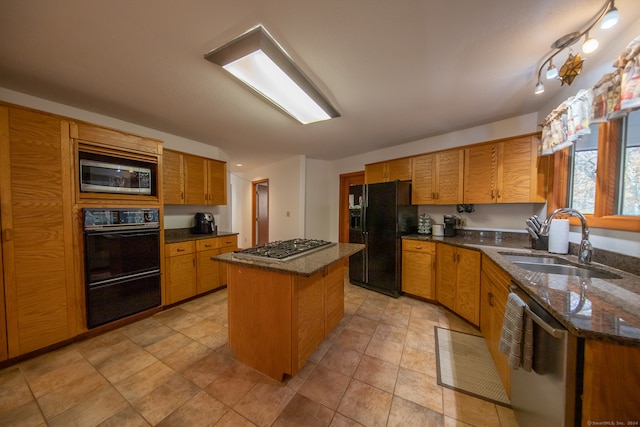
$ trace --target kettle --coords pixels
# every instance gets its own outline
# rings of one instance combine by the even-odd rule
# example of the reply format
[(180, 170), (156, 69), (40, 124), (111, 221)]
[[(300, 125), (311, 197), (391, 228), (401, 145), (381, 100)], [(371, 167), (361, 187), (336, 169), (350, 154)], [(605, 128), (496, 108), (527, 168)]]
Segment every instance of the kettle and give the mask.
[(215, 229), (215, 223), (214, 219), (213, 214), (209, 213), (195, 213), (194, 221), (193, 234), (206, 234), (213, 233)]

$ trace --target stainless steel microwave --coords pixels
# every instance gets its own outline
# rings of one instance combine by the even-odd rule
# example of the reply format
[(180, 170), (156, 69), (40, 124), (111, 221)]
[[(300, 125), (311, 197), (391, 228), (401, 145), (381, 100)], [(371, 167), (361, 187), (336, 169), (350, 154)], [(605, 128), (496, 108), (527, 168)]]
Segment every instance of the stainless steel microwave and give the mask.
[(85, 159), (80, 159), (80, 188), (81, 192), (120, 193), (150, 195), (152, 182), (152, 169), (136, 166), (103, 162)]

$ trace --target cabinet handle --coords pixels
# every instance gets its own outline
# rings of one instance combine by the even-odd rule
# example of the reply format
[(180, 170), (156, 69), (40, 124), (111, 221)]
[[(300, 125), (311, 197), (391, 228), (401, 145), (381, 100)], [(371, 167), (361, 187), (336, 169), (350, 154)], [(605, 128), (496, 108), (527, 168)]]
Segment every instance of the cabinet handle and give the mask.
[(181, 191), (180, 198), (182, 200), (184, 200), (184, 193), (185, 192)]
[(493, 188), (491, 191), (491, 199), (494, 199), (495, 197), (495, 191)]
[(192, 263), (194, 267), (196, 266), (196, 262), (195, 257), (193, 260), (192, 258)]
[(439, 192), (436, 192), (435, 195), (436, 197), (434, 198), (439, 199)]
[(419, 250), (422, 249), (422, 246), (415, 246), (415, 249)]
[(436, 193), (434, 192), (433, 191), (431, 195), (433, 201), (434, 200), (436, 199)]
[(183, 252), (186, 250), (183, 248), (179, 248), (175, 250), (178, 252)]
[(500, 190), (497, 190), (497, 198), (501, 198), (501, 194)]
[(493, 295), (490, 291), (488, 294), (488, 302), (490, 307), (493, 307), (494, 305)]
[(5, 242), (8, 242), (12, 240), (13, 238), (13, 234), (12, 229), (8, 228), (4, 230), (3, 234), (3, 238)]
[(456, 255), (454, 252), (453, 257), (453, 263), (456, 263)]

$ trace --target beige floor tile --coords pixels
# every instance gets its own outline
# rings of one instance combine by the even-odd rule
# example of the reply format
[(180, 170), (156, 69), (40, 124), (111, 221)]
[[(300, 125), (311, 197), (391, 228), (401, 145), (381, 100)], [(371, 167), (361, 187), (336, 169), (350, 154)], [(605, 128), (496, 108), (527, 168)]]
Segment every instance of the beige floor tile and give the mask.
[(326, 427), (330, 425), (334, 415), (334, 411), (297, 393), (290, 401), (273, 424), (273, 427), (296, 427), (300, 426), (315, 427)]
[(325, 339), (311, 355), (307, 361), (311, 361), (315, 363), (319, 363), (321, 359), (325, 356), (328, 350), (332, 347), (333, 343), (329, 341), (326, 340)]
[(404, 344), (373, 337), (370, 341), (365, 353), (365, 354), (393, 364), (399, 365), (401, 358)]
[(355, 315), (376, 321), (378, 321), (381, 319), (384, 312), (384, 308), (374, 306), (370, 305), (366, 305), (364, 302), (358, 309), (355, 314)]
[(268, 381), (266, 376), (249, 367), (238, 362), (234, 361), (230, 366), (226, 367), (222, 373), (208, 385), (204, 388), (210, 395), (231, 407), (235, 406), (257, 383)]
[(120, 381), (134, 374), (151, 365), (157, 361), (155, 357), (142, 348), (134, 345), (134, 346), (118, 354), (112, 356), (112, 358), (105, 360), (98, 365), (94, 365), (103, 376), (113, 383)]
[(437, 384), (437, 378), (426, 374), (413, 371), (404, 368), (400, 368), (394, 394), (397, 396), (433, 410), (439, 413), (443, 413), (443, 408), (442, 387)]
[(500, 421), (495, 404), (446, 388), (443, 388), (444, 414), (449, 417), (468, 423), (476, 427), (491, 427), (500, 426)]
[(501, 425), (501, 427), (518, 427), (519, 425), (516, 416), (514, 412), (511, 408), (507, 408), (500, 405), (496, 405), (496, 410), (497, 410)]
[(236, 412), (231, 410), (226, 413), (219, 422), (215, 424), (215, 427), (253, 427), (256, 425), (251, 422)]
[(174, 332), (173, 334), (149, 346), (145, 347), (145, 350), (152, 354), (158, 359), (162, 359), (195, 341), (178, 332)]
[(354, 330), (363, 334), (366, 334), (372, 336), (378, 324), (378, 321), (373, 320), (356, 315), (353, 315), (346, 327), (348, 329)]
[(86, 359), (74, 360), (68, 364), (60, 366), (38, 376), (29, 375), (29, 385), (35, 397), (39, 398), (78, 380), (90, 375), (95, 374), (101, 377), (93, 366)]
[(214, 349), (228, 342), (228, 329), (221, 325), (210, 320), (203, 319), (182, 330), (181, 333), (206, 346), (212, 349)]
[(433, 352), (416, 349), (411, 347), (405, 346), (403, 352), (400, 366), (414, 371), (427, 374), (434, 377), (437, 377), (436, 355)]
[(307, 361), (296, 375), (285, 380), (285, 384), (293, 390), (297, 392), (304, 383), (311, 373), (315, 370), (318, 365), (317, 363), (311, 361)]
[(123, 335), (127, 337), (133, 341), (133, 337), (135, 337), (157, 328), (163, 326), (155, 317), (149, 317), (125, 326), (121, 327), (118, 331)]
[(129, 403), (112, 386), (101, 388), (99, 393), (92, 394), (89, 398), (48, 420), (49, 426), (54, 427), (58, 426), (62, 427), (77, 426), (91, 426), (96, 425), (106, 420), (127, 407)]
[(161, 361), (157, 361), (148, 367), (125, 379), (119, 382), (113, 384), (123, 396), (132, 404), (149, 394), (154, 390), (171, 379), (177, 373)]
[(297, 392), (302, 395), (331, 409), (335, 410), (338, 406), (350, 382), (350, 378), (340, 374), (322, 366), (317, 366)]
[(234, 410), (259, 426), (269, 426), (274, 422), (281, 412), (289, 403), (296, 392), (285, 386), (274, 381), (271, 383), (257, 383), (233, 408)]
[(459, 420), (445, 416), (444, 419), (444, 426), (447, 427), (474, 427), (473, 425), (465, 423)]
[(157, 425), (160, 427), (178, 426), (201, 427), (206, 427), (213, 426), (231, 409), (202, 390)]
[(175, 410), (198, 393), (200, 389), (192, 383), (178, 374), (174, 374), (170, 379), (149, 393), (132, 404), (143, 416), (151, 425), (156, 425)]
[(204, 388), (217, 378), (225, 374), (237, 362), (217, 352), (211, 352), (182, 371), (182, 375), (200, 387)]
[(0, 374), (0, 414), (13, 410), (29, 403), (35, 401), (26, 379), (21, 370), (17, 367), (13, 367), (13, 368), (5, 370)]
[(345, 311), (345, 315), (355, 315), (360, 306), (360, 304), (351, 302), (345, 300), (344, 311)]
[(136, 345), (124, 335), (116, 330), (77, 343), (76, 347), (81, 354), (91, 363), (95, 366), (109, 359), (114, 355), (126, 350), (127, 348), (131, 348)]
[(142, 347), (148, 347), (176, 333), (174, 330), (165, 325), (159, 324), (152, 328), (147, 329), (136, 334), (127, 335), (131, 341)]
[(23, 427), (35, 427), (46, 426), (45, 420), (35, 400), (34, 400), (13, 408), (9, 410), (0, 412), (0, 426)]
[(363, 426), (363, 425), (345, 416), (338, 413), (336, 413), (330, 425), (330, 427), (358, 427)]
[(418, 305), (412, 307), (411, 320), (426, 320), (434, 322), (438, 322), (442, 313), (442, 309), (432, 304), (425, 303)]
[(363, 353), (368, 345), (371, 338), (371, 334), (363, 333), (356, 330), (345, 327), (342, 331), (339, 336), (335, 338), (334, 344), (344, 348), (351, 349)]
[(31, 379), (42, 376), (56, 369), (84, 359), (77, 345), (70, 345), (23, 362), (19, 365), (22, 372), (23, 372), (27, 379)]
[(195, 341), (193, 341), (162, 359), (163, 362), (176, 371), (181, 372), (187, 369), (192, 365), (214, 351), (207, 346)]
[(393, 399), (388, 422), (386, 427), (400, 427), (413, 426), (436, 427), (444, 427), (444, 418), (443, 414), (437, 412), (396, 396)]
[(379, 389), (354, 379), (350, 383), (340, 404), (337, 411), (342, 414), (366, 426), (379, 427), (386, 426), (393, 397), (392, 394)]
[(423, 330), (417, 328), (413, 328), (410, 326), (407, 332), (405, 343), (405, 346), (420, 350), (427, 351), (435, 352), (435, 336), (434, 332), (433, 325), (429, 325)]
[(75, 375), (69, 377), (71, 380), (38, 398), (39, 405), (45, 417), (49, 419), (83, 402), (88, 399), (92, 399), (97, 394), (105, 392), (105, 390), (113, 387), (103, 376), (90, 366), (90, 369), (76, 372)]
[(343, 375), (350, 377), (354, 374), (359, 364), (363, 354), (354, 350), (348, 349), (335, 345), (333, 345), (327, 352), (324, 357), (320, 360), (319, 364)]
[(132, 407), (128, 406), (107, 419), (98, 425), (97, 427), (147, 427), (151, 425)]
[(179, 331), (190, 326), (203, 318), (199, 316), (181, 308), (181, 305), (168, 310), (164, 310), (153, 317), (163, 324), (175, 330)]
[(406, 336), (407, 329), (406, 327), (398, 326), (383, 322), (380, 322), (376, 328), (372, 338), (375, 339), (380, 339), (391, 342), (395, 343), (404, 344)]
[(397, 376), (399, 368), (398, 365), (389, 363), (366, 355), (363, 356), (355, 374), (354, 373), (354, 378), (387, 392), (393, 393), (396, 385)]

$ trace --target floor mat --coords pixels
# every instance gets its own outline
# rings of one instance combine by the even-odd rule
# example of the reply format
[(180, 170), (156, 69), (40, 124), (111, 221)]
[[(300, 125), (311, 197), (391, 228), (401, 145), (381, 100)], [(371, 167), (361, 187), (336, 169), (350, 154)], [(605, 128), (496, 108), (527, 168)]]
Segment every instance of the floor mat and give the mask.
[(438, 379), (438, 384), (500, 405), (510, 407), (509, 399), (500, 380), (499, 376), (485, 342), (482, 337), (438, 327), (435, 327), (435, 333)]

